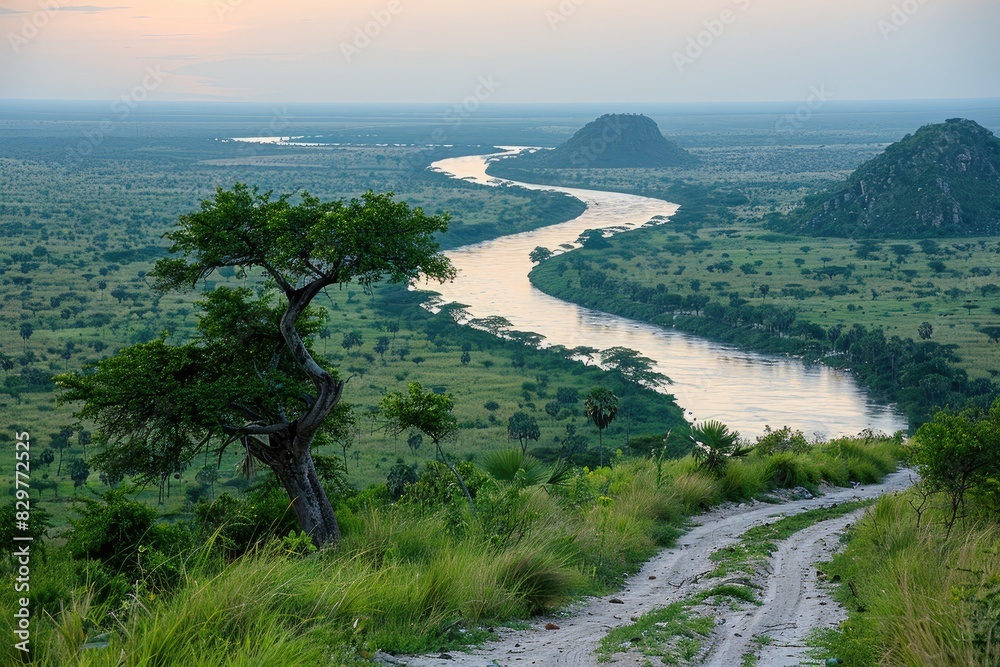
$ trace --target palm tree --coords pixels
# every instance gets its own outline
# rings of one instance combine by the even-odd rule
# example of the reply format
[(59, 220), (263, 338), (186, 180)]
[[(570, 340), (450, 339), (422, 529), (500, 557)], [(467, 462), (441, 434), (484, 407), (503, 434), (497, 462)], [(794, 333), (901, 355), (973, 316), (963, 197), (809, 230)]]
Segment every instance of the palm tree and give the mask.
[(694, 444), (693, 455), (702, 468), (713, 474), (718, 474), (725, 466), (729, 458), (735, 456), (741, 456), (747, 453), (748, 449), (741, 445), (739, 432), (729, 430), (728, 426), (717, 420), (711, 420), (692, 427), (690, 437)]
[(614, 420), (618, 411), (618, 398), (610, 391), (602, 387), (595, 387), (587, 396), (585, 402), (585, 410), (588, 417), (599, 429), (599, 450), (600, 464), (603, 468), (603, 432)]

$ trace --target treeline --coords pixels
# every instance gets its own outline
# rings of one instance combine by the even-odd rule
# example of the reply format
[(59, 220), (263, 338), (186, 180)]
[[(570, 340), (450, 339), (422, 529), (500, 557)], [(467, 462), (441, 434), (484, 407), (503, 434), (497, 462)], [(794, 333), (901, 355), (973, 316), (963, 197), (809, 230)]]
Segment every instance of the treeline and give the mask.
[[(759, 293), (753, 302), (734, 291), (722, 300), (698, 292), (683, 294), (672, 292), (662, 283), (653, 287), (590, 268), (588, 261), (570, 256), (549, 270), (535, 271), (531, 274), (532, 283), (550, 294), (596, 309), (677, 329), (696, 335), (764, 352), (800, 355), (835, 367), (849, 369), (881, 400), (896, 402), (914, 427), (923, 423), (938, 409), (967, 405), (988, 406), (1000, 391), (996, 383), (984, 378), (970, 379), (967, 372), (956, 364), (961, 361), (955, 346), (886, 335), (885, 329), (857, 324), (848, 329), (839, 324), (828, 328), (802, 319), (796, 307), (766, 303), (767, 292)], [(576, 281), (566, 270), (576, 268)]]

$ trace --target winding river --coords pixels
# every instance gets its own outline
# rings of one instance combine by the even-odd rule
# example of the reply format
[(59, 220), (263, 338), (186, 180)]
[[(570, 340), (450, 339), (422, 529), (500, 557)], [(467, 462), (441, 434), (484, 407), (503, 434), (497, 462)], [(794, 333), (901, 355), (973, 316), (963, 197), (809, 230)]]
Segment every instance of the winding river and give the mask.
[(665, 224), (680, 206), (655, 199), (618, 193), (530, 184), (497, 179), (485, 174), (489, 161), (520, 150), (511, 147), (501, 154), (452, 158), (434, 163), (431, 168), (459, 178), (489, 186), (513, 185), (535, 190), (550, 190), (569, 194), (587, 203), (586, 212), (572, 221), (456, 249), (447, 253), (460, 273), (454, 282), (434, 287), (445, 303), (462, 303), (473, 317), (497, 315), (507, 318), (517, 330), (542, 334), (545, 345), (584, 346), (600, 349), (621, 346), (632, 348), (656, 362), (656, 370), (672, 378), (673, 384), (663, 390), (673, 394), (692, 420), (718, 419), (747, 436), (759, 436), (767, 425), (777, 428), (788, 425), (809, 435), (820, 433), (829, 437), (855, 434), (868, 427), (890, 433), (906, 427), (905, 421), (893, 408), (873, 403), (849, 374), (794, 359), (750, 353), (669, 330), (577, 306), (546, 295), (532, 286), (527, 277), (532, 267), (528, 254), (539, 245), (554, 250), (574, 242), (586, 229), (607, 228), (636, 229), (650, 222)]

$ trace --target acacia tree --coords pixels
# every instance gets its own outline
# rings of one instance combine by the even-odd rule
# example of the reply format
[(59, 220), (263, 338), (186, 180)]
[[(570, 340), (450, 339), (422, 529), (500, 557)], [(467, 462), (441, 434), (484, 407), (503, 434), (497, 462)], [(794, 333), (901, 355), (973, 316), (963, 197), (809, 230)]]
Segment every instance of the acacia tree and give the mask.
[(585, 402), (585, 411), (588, 417), (599, 430), (599, 462), (603, 468), (603, 432), (614, 420), (618, 411), (618, 398), (609, 390), (602, 387), (595, 387), (587, 396)]
[(536, 421), (533, 417), (522, 411), (517, 411), (509, 419), (507, 428), (508, 438), (514, 438), (518, 440), (522, 454), (525, 453), (529, 441), (533, 440), (538, 441), (540, 437), (540, 429)]
[(672, 384), (670, 378), (652, 369), (655, 363), (652, 359), (642, 356), (635, 350), (623, 347), (614, 347), (602, 351), (600, 355), (602, 364), (608, 369), (618, 374), (624, 381), (634, 383), (645, 387), (656, 388), (665, 384)]
[(387, 430), (397, 434), (412, 429), (416, 429), (429, 437), (434, 445), (437, 457), (454, 474), (474, 513), (475, 505), (472, 496), (460, 473), (447, 457), (442, 447), (442, 443), (451, 438), (459, 431), (458, 423), (453, 413), (454, 401), (450, 395), (424, 391), (421, 383), (411, 382), (407, 388), (407, 393), (393, 392), (384, 397), (381, 404), (381, 409), (387, 421)]
[(168, 344), (164, 338), (127, 348), (83, 372), (59, 376), (63, 400), (84, 403), (77, 416), (98, 424), (104, 449), (93, 461), (104, 470), (154, 479), (209, 448), (220, 456), (234, 444), (244, 449), (244, 467), (249, 471), (261, 464), (273, 470), (289, 495), (301, 527), (318, 546), (337, 543), (341, 534), (334, 512), (317, 474), (310, 448), (318, 434), (331, 430), (346, 382), (312, 352), (310, 340), (322, 327), (322, 318), (309, 304), (327, 286), (358, 282), (367, 289), (376, 281), (406, 282), (424, 276), (442, 281), (455, 277), (453, 267), (439, 252), (433, 234), (447, 230), (448, 216), (428, 216), (385, 194), (366, 193), (360, 200), (323, 202), (305, 193), (297, 203), (238, 184), (231, 190), (220, 189), (195, 212), (181, 217), (176, 229), (166, 235), (178, 257), (160, 260), (151, 275), (158, 290), (192, 289), (218, 269), (233, 267), (245, 272), (261, 271), (266, 281), (255, 293), (246, 288), (218, 287), (203, 298), (198, 337), (182, 345)]

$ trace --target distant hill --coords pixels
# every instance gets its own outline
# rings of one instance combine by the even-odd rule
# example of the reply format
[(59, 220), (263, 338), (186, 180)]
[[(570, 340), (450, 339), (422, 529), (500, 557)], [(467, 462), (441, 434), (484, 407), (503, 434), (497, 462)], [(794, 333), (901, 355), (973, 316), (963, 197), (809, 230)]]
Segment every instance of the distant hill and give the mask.
[(784, 231), (811, 235), (862, 238), (910, 238), (1000, 235), (1000, 139), (972, 120), (952, 119), (942, 124), (928, 125), (887, 148), (885, 152), (863, 165), (844, 182), (806, 200), (803, 207), (787, 215), (773, 218), (770, 225)]
[(577, 132), (570, 140), (553, 150), (545, 150), (519, 156), (505, 161), (513, 168), (632, 168), (689, 166), (697, 163), (697, 159), (671, 141), (667, 140), (652, 119), (640, 114), (607, 114), (588, 124)]

